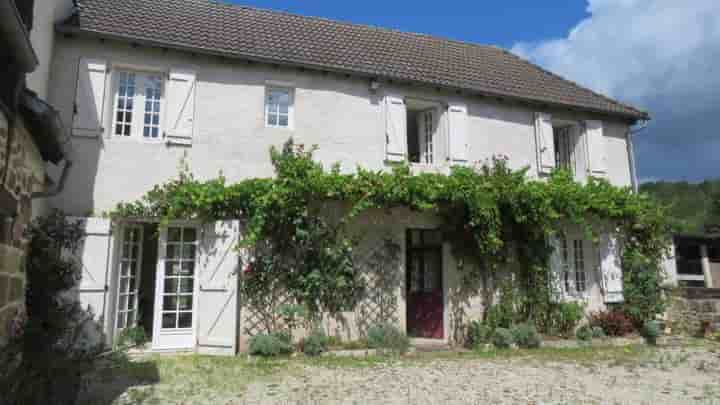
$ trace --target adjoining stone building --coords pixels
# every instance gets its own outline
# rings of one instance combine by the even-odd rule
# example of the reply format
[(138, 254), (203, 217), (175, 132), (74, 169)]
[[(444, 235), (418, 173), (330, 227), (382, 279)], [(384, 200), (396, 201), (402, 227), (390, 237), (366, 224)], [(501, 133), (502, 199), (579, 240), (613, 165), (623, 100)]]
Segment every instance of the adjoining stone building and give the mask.
[[(30, 36), (35, 8), (53, 8), (52, 1), (24, 1), (1, 0), (0, 7), (0, 59), (4, 69), (0, 79), (0, 346), (4, 343), (12, 331), (12, 322), (24, 313), (25, 283), (24, 263), (26, 246), (23, 237), (24, 229), (34, 216), (43, 210), (41, 201), (55, 194), (60, 188), (69, 168), (68, 150), (63, 137), (62, 124), (56, 111), (27, 86), (27, 76), (37, 68), (41, 60), (47, 63), (51, 56), (45, 52), (38, 54), (34, 51)], [(63, 174), (53, 181), (54, 168)]]

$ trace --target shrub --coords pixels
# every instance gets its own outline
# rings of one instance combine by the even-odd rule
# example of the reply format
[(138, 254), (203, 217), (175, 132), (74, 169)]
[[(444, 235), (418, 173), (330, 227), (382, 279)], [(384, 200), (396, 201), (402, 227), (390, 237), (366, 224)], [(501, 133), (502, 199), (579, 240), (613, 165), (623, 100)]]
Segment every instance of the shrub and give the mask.
[(541, 339), (539, 335), (535, 326), (529, 323), (524, 323), (515, 326), (511, 331), (512, 336), (512, 340), (520, 347), (525, 348), (536, 348), (540, 347), (541, 343)]
[(609, 336), (623, 336), (633, 332), (634, 328), (631, 320), (622, 312), (616, 310), (612, 311), (602, 311), (591, 314), (590, 319), (590, 326), (599, 327)]
[(492, 342), (495, 347), (503, 349), (504, 348), (509, 348), (514, 342), (513, 335), (509, 329), (503, 328), (496, 328), (492, 336)]
[(467, 338), (467, 345), (472, 348), (475, 348), (484, 343), (488, 343), (491, 337), (492, 333), (492, 329), (480, 321), (475, 320), (468, 323)]
[(249, 354), (254, 355), (268, 357), (289, 354), (294, 350), (286, 333), (263, 333), (252, 337), (249, 342)]
[(647, 344), (652, 345), (657, 345), (657, 339), (660, 334), (660, 327), (658, 321), (650, 321), (646, 321), (641, 329), (641, 334), (644, 338)]
[(601, 327), (595, 326), (591, 327), (592, 335), (593, 338), (599, 339), (603, 339), (607, 337), (606, 333), (605, 332)]
[(305, 355), (312, 356), (317, 356), (326, 351), (330, 340), (326, 334), (320, 329), (317, 329), (311, 333), (311, 334), (304, 338), (301, 345), (302, 351)]
[(68, 221), (62, 213), (56, 211), (52, 215), (38, 218), (26, 229), (25, 236), (29, 242), (25, 264), (26, 278), (26, 312), (16, 312), (10, 331), (10, 341), (0, 351), (0, 403), (23, 404), (65, 404), (75, 403), (83, 384), (84, 374), (91, 372), (95, 361), (104, 348), (104, 338), (101, 325), (96, 322), (92, 311), (81, 306), (76, 297), (76, 289), (83, 269), (74, 258), (85, 235), (81, 225), (75, 221)]
[(584, 325), (579, 328), (578, 328), (576, 332), (576, 339), (582, 342), (590, 342), (594, 336), (593, 329), (595, 328), (593, 328), (588, 325)]
[(562, 336), (572, 336), (572, 334), (579, 322), (583, 319), (585, 311), (584, 305), (576, 302), (568, 302), (566, 303), (560, 303), (556, 312), (554, 322), (554, 330)]
[(368, 348), (386, 350), (397, 353), (406, 353), (409, 347), (409, 341), (408, 337), (393, 325), (385, 323), (369, 327), (367, 334)]

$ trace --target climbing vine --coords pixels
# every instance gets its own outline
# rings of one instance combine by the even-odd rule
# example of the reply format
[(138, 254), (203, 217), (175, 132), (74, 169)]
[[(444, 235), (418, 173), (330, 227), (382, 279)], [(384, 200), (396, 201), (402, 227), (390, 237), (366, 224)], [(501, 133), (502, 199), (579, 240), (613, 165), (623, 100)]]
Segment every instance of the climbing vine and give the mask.
[(548, 284), (551, 249), (548, 241), (567, 225), (579, 226), (593, 239), (603, 233), (611, 233), (621, 242), (625, 276), (626, 307), (639, 321), (662, 311), (660, 264), (667, 245), (666, 237), (670, 232), (664, 209), (648, 197), (592, 177), (584, 186), (574, 181), (570, 173), (557, 171), (544, 181), (527, 179), (526, 170), (511, 170), (503, 157), (479, 167), (453, 167), (448, 175), (428, 173), (413, 175), (408, 166), (399, 165), (388, 171), (371, 171), (360, 168), (353, 174), (342, 173), (337, 165), (327, 169), (313, 159), (314, 149), (306, 149), (289, 140), (281, 150), (271, 149), (271, 157), (275, 170), (275, 178), (245, 180), (229, 185), (223, 176), (207, 181), (196, 180), (186, 168), (177, 179), (157, 186), (138, 201), (119, 205), (112, 215), (120, 217), (159, 217), (165, 219), (192, 219), (211, 220), (243, 218), (248, 222), (243, 245), (253, 253), (245, 269), (243, 288), (249, 296), (280, 287), (293, 299), (308, 306), (312, 312), (333, 312), (354, 306), (364, 286), (353, 261), (354, 241), (347, 231), (354, 218), (367, 210), (406, 207), (414, 211), (436, 214), (443, 221), (442, 229), (456, 256), (464, 263), (461, 270), (469, 285), (494, 273), (512, 258), (520, 263), (516, 281), (524, 296), (521, 311), (525, 318), (540, 322), (552, 308), (552, 292)]

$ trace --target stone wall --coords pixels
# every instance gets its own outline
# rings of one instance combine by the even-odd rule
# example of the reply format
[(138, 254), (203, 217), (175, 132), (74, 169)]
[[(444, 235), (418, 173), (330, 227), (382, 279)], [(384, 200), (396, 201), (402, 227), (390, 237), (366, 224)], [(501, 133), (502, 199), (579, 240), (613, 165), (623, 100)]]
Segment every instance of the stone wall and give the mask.
[(685, 288), (670, 297), (670, 305), (666, 314), (668, 326), (672, 329), (672, 333), (676, 333), (694, 335), (699, 335), (703, 333), (703, 322), (709, 322), (713, 331), (720, 331), (720, 289), (690, 288)]

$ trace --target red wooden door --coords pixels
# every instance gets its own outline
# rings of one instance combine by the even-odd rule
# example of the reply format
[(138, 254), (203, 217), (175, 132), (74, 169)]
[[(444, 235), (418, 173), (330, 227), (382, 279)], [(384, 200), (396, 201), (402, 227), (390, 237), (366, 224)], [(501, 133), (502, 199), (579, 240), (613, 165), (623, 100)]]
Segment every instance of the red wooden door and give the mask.
[(439, 231), (411, 230), (408, 232), (407, 265), (407, 321), (408, 335), (414, 337), (440, 339), (444, 338), (444, 330), (442, 274), (442, 244)]

